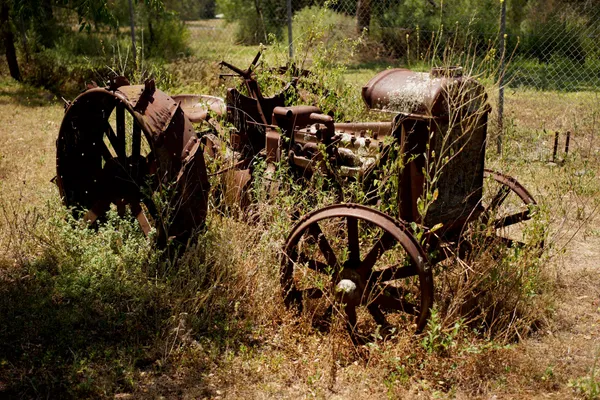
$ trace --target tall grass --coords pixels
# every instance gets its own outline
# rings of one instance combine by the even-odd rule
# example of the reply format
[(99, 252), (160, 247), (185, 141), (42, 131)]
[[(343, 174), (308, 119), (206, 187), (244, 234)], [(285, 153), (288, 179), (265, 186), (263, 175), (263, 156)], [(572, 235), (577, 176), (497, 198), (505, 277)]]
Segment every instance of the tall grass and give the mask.
[[(502, 377), (508, 356), (504, 347), (550, 323), (556, 292), (552, 245), (562, 246), (559, 222), (575, 218), (573, 204), (584, 207), (579, 222), (584, 223), (594, 210), (581, 204), (597, 194), (592, 170), (573, 178), (583, 165), (595, 165), (593, 150), (587, 164), (583, 159), (589, 148), (576, 148), (564, 165), (555, 171), (517, 146), (526, 140), (533, 140), (529, 132), (517, 127), (507, 129), (507, 156), (502, 159), (488, 152), (488, 163), (499, 169), (510, 169), (530, 184), (540, 180), (545, 183), (532, 185), (540, 206), (531, 227), (521, 232), (527, 243), (546, 239), (550, 223), (550, 253), (540, 257), (537, 247), (508, 248), (485, 238), (487, 227), (472, 226), (466, 236), (475, 246), (467, 255), (451, 244), (452, 257), (436, 267), (436, 307), (425, 334), (417, 339), (407, 329), (384, 337), (375, 327), (370, 344), (354, 347), (346, 336), (340, 313), (326, 336), (313, 327), (314, 316), (298, 316), (285, 310), (280, 294), (280, 259), (283, 242), (298, 215), (337, 201), (329, 176), (315, 174), (309, 182), (300, 180), (282, 163), (274, 176), (261, 173), (266, 167), (257, 160), (252, 191), (253, 204), (243, 213), (221, 209), (214, 198), (205, 230), (198, 233), (193, 243), (172, 253), (155, 249), (130, 216), (123, 220), (111, 212), (106, 223), (94, 231), (78, 220), (53, 197), (43, 209), (33, 210), (25, 204), (0, 200), (3, 248), (0, 252), (0, 379), (10, 397), (110, 397), (117, 393), (133, 393), (143, 397), (149, 377), (156, 380), (165, 375), (189, 378), (208, 388), (215, 380), (259, 383), (267, 389), (274, 381), (286, 389), (300, 380), (304, 391), (313, 395), (327, 394), (344, 369), (351, 388), (357, 368), (369, 371), (390, 397), (437, 391), (450, 396), (458, 386), (471, 394), (486, 394), (481, 381)], [(312, 103), (337, 113), (337, 118), (380, 118), (365, 115), (357, 89), (344, 81), (345, 67), (352, 51), (336, 59), (320, 32), (314, 32), (300, 61), (313, 67), (313, 75), (303, 89), (318, 91), (294, 100), (301, 104)], [(464, 54), (459, 58), (448, 54), (439, 65), (464, 64), (466, 71), (488, 83), (495, 70), (484, 66), (481, 70)], [(366, 198), (359, 184), (348, 182), (343, 197), (356, 201)], [(258, 79), (276, 91), (282, 82), (269, 79), (267, 62)], [(269, 183), (274, 177), (278, 184), (277, 196), (271, 196)], [(198, 396), (216, 396), (214, 389), (205, 389)], [(391, 175), (397, 168), (383, 168), (384, 174)], [(195, 74), (207, 72), (188, 65)], [(425, 191), (431, 195), (436, 190), (433, 185)], [(381, 209), (390, 210), (390, 204), (380, 204)], [(272, 57), (283, 59), (283, 51)]]

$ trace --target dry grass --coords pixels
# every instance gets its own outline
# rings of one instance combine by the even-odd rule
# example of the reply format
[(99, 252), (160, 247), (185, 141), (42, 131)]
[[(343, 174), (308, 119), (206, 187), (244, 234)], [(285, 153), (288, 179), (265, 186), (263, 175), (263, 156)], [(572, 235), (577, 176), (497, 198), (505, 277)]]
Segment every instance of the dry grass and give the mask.
[(0, 133), (0, 211), (3, 215), (0, 219), (0, 254), (6, 256), (11, 243), (18, 243), (19, 238), (15, 236), (15, 230), (9, 226), (16, 222), (14, 214), (43, 207), (46, 201), (57, 197), (57, 191), (50, 181), (55, 176), (55, 141), (62, 117), (63, 106), (49, 93), (16, 84), (8, 78), (2, 76), (0, 83), (0, 118), (3, 122)]
[[(165, 263), (150, 280), (159, 280), (171, 297), (156, 295), (158, 305), (167, 309), (168, 317), (140, 344), (117, 340), (117, 345), (135, 349), (131, 354), (99, 356), (86, 353), (86, 346), (75, 354), (85, 360), (73, 376), (91, 379), (92, 391), (78, 391), (82, 382), (75, 379), (69, 396), (110, 397), (123, 392), (134, 398), (336, 398), (343, 399), (386, 398), (568, 398), (574, 396), (573, 382), (590, 374), (598, 339), (600, 274), (596, 268), (600, 259), (597, 208), (598, 180), (598, 101), (593, 93), (554, 94), (518, 90), (507, 94), (507, 128), (503, 158), (488, 150), (487, 166), (517, 176), (544, 207), (550, 223), (550, 252), (543, 268), (556, 286), (554, 302), (540, 304), (537, 310), (546, 312), (538, 330), (508, 344), (477, 335), (466, 325), (453, 334), (451, 322), (444, 326), (441, 337), (448, 342), (443, 351), (429, 351), (423, 340), (405, 331), (387, 340), (378, 339), (365, 346), (353, 347), (338, 317), (328, 334), (313, 329), (311, 318), (299, 318), (284, 309), (279, 292), (279, 251), (292, 223), (290, 216), (294, 204), (279, 202), (261, 205), (258, 224), (213, 212), (205, 238), (176, 264)], [(31, 246), (27, 235), (43, 224), (58, 202), (56, 188), (49, 182), (54, 175), (54, 142), (62, 116), (62, 104), (46, 93), (19, 85), (2, 78), (0, 93), (0, 235), (1, 290), (13, 290), (18, 279), (23, 279), (38, 254), (44, 254), (44, 246)], [(31, 360), (32, 364), (50, 365), (48, 371), (37, 367), (29, 374), (21, 361), (0, 353), (0, 395), (6, 386), (33, 387), (27, 380), (43, 380), (42, 373), (52, 373), (55, 364), (47, 360)], [(554, 130), (572, 130), (570, 155), (563, 165), (549, 165)], [(249, 61), (255, 50), (240, 49), (238, 58)], [(215, 86), (209, 79), (190, 89)], [(42, 395), (43, 391), (24, 391), (29, 398)], [(119, 367), (127, 372), (114, 374)], [(57, 237), (57, 247), (65, 244)], [(76, 364), (73, 357), (64, 362)]]

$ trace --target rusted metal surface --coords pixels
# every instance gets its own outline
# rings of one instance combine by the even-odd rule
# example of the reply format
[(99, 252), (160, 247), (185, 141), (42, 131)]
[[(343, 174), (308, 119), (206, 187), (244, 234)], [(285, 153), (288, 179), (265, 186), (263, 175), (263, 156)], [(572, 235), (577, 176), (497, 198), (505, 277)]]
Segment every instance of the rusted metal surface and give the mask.
[[(464, 225), (470, 217), (477, 217), (472, 211), (478, 207), (482, 195), (483, 169), (488, 114), (490, 110), (483, 87), (471, 78), (462, 76), (462, 71), (457, 68), (434, 69), (431, 73), (421, 73), (403, 69), (395, 69), (382, 72), (372, 79), (363, 89), (363, 98), (368, 107), (396, 113), (393, 128), (394, 136), (400, 138), (406, 163), (402, 172), (399, 207), (401, 219), (408, 221), (414, 221), (430, 227), (441, 222), (447, 230)], [(424, 220), (418, 204), (427, 192), (438, 197), (429, 207)]]
[(250, 198), (249, 191), (250, 193), (251, 174), (250, 169), (235, 169), (235, 168), (227, 171), (223, 174), (225, 191), (224, 195), (226, 204), (230, 206), (238, 206), (243, 209), (249, 206), (250, 202)]
[(442, 90), (442, 79), (431, 79), (429, 74), (415, 72), (407, 69), (391, 69), (380, 73), (374, 77), (363, 87), (362, 92), (363, 99), (368, 108), (375, 109), (389, 110), (413, 114), (417, 114), (430, 115), (437, 101)]
[(484, 178), (489, 178), (490, 177), (506, 186), (516, 193), (524, 202), (527, 205), (533, 205), (537, 204), (534, 198), (525, 187), (520, 184), (515, 178), (505, 174), (488, 169), (484, 169)]
[(223, 99), (215, 96), (186, 94), (187, 95), (176, 95), (172, 97), (175, 102), (179, 103), (186, 116), (191, 122), (196, 123), (209, 120), (211, 118), (211, 114), (215, 117), (222, 117), (226, 112), (226, 107)]
[(234, 125), (239, 136), (235, 150), (243, 153), (245, 157), (252, 157), (265, 148), (265, 128), (270, 125), (274, 109), (285, 104), (286, 93), (281, 93), (273, 97), (265, 98), (261, 97), (257, 99), (244, 95), (234, 88), (230, 88), (227, 92), (226, 102), (227, 102), (227, 120)]
[(366, 122), (344, 123), (335, 123), (335, 127), (336, 133), (347, 133), (357, 137), (362, 137), (369, 136), (376, 140), (381, 137), (387, 136), (392, 133), (392, 127), (393, 123), (391, 122)]
[[(369, 305), (368, 309), (377, 322), (383, 326), (388, 326), (380, 308), (393, 308), (397, 310), (417, 311), (415, 321), (418, 332), (424, 328), (433, 302), (433, 280), (431, 270), (424, 251), (403, 223), (369, 207), (355, 204), (342, 204), (329, 206), (313, 212), (304, 217), (294, 226), (285, 243), (281, 274), (281, 282), (285, 301), (288, 306), (294, 305), (301, 308), (306, 296), (315, 297), (316, 287), (301, 288), (294, 275), (302, 275), (301, 270), (306, 268), (324, 275), (331, 275), (332, 283), (344, 303), (350, 329), (354, 330), (356, 323), (356, 307), (364, 303)], [(408, 304), (400, 298), (384, 294), (385, 283), (394, 280), (406, 278), (412, 276), (418, 276), (418, 300), (413, 304)], [(411, 262), (384, 269), (374, 269), (382, 255), (397, 244), (401, 245)], [(346, 221), (338, 235), (347, 238), (345, 248), (334, 250), (332, 238), (328, 238), (321, 227), (333, 219), (340, 219)], [(370, 249), (360, 249), (359, 227), (366, 225), (377, 227), (380, 232), (380, 237)], [(298, 244), (303, 237), (315, 242), (319, 254), (305, 254)], [(348, 255), (346, 261), (342, 263), (343, 253)]]
[[(281, 272), (281, 284), (286, 305), (302, 307), (305, 301), (320, 298), (325, 290), (344, 306), (349, 328), (354, 331), (357, 320), (356, 306), (365, 305), (376, 322), (384, 327), (387, 323), (381, 309), (388, 308), (416, 314), (417, 331), (423, 329), (433, 302), (433, 286), (431, 272), (423, 250), (405, 225), (416, 221), (425, 231), (441, 222), (442, 227), (433, 234), (426, 234), (425, 240), (434, 250), (445, 240), (461, 242), (465, 227), (472, 221), (488, 218), (495, 231), (530, 219), (535, 200), (515, 179), (483, 169), (489, 107), (483, 86), (463, 73), (461, 67), (437, 68), (426, 74), (400, 69), (385, 71), (373, 78), (363, 89), (363, 99), (369, 108), (382, 110), (394, 114), (393, 121), (337, 123), (332, 117), (311, 106), (285, 106), (285, 96), (264, 99), (251, 73), (252, 67), (244, 71), (227, 65), (243, 79), (249, 95), (245, 96), (235, 89), (229, 89), (226, 102), (228, 119), (237, 129), (230, 137), (236, 161), (256, 157), (265, 159), (272, 177), (276, 162), (287, 160), (298, 176), (307, 176), (319, 170), (334, 180), (342, 183), (348, 180), (367, 181), (366, 176), (381, 168), (392, 142), (400, 145), (403, 161), (399, 178), (398, 208), (401, 221), (364, 206), (348, 204), (330, 206), (309, 213), (294, 226), (286, 241)], [(418, 276), (418, 301), (410, 306), (399, 296), (383, 295), (387, 282)], [(405, 250), (405, 267), (376, 267), (385, 252), (397, 244)], [(362, 254), (359, 226), (373, 225), (382, 232), (376, 243)], [(523, 208), (513, 213), (503, 214), (495, 213), (504, 200), (506, 191), (515, 193), (523, 203)], [(484, 176), (492, 178), (504, 187), (487, 205), (482, 202)], [(307, 272), (330, 276), (330, 284), (305, 287), (295, 278), (305, 276)], [(239, 169), (240, 177), (232, 179), (235, 196), (240, 197), (242, 187), (251, 183), (252, 170)], [(430, 202), (424, 219), (422, 205), (424, 200)], [(449, 255), (441, 250), (436, 263)], [(340, 250), (338, 245), (345, 240), (347, 244)]]
[[(456, 123), (450, 124), (443, 120), (423, 120), (398, 117), (397, 120), (401, 130), (400, 134), (405, 163), (401, 178), (400, 209), (401, 219), (422, 223), (429, 227), (441, 222), (448, 228), (464, 224), (466, 216), (472, 215), (472, 211), (478, 207), (482, 194), (484, 162), (488, 112), (483, 110), (482, 113), (462, 118), (468, 124)], [(418, 206), (419, 199), (425, 196), (427, 192), (436, 194), (437, 198), (430, 206), (423, 221)]]
[[(146, 234), (152, 226), (163, 227), (162, 215), (144, 193), (165, 193), (167, 187), (175, 187), (171, 203), (173, 217), (160, 233), (164, 239), (174, 236), (185, 240), (196, 226), (203, 224), (207, 211), (208, 177), (203, 156), (215, 163), (212, 169), (219, 196), (232, 209), (243, 209), (252, 203), (253, 166), (258, 159), (266, 163), (263, 189), (272, 196), (277, 194), (276, 169), (280, 162), (287, 162), (299, 180), (320, 170), (340, 187), (347, 182), (360, 182), (368, 192), (372, 180), (384, 173), (391, 147), (398, 144), (402, 159), (398, 180), (398, 220), (363, 205), (339, 204), (313, 211), (298, 221), (287, 238), (281, 270), (281, 283), (286, 304), (302, 306), (305, 299), (323, 296), (323, 287), (301, 287), (296, 278), (304, 270), (331, 277), (330, 294), (344, 305), (349, 328), (354, 331), (357, 320), (356, 306), (365, 305), (378, 325), (388, 325), (382, 309), (393, 309), (416, 315), (417, 332), (424, 328), (433, 302), (433, 277), (425, 252), (406, 225), (416, 223), (426, 231), (440, 222), (444, 226), (434, 235), (426, 234), (427, 244), (434, 250), (445, 240), (460, 242), (467, 223), (484, 220), (496, 231), (531, 219), (536, 200), (514, 178), (484, 169), (487, 121), (490, 110), (483, 86), (463, 73), (461, 68), (436, 68), (426, 74), (398, 68), (377, 74), (362, 90), (367, 107), (392, 113), (393, 121), (371, 122), (338, 122), (315, 106), (286, 106), (286, 100), (298, 80), (294, 78), (274, 97), (264, 97), (254, 74), (260, 53), (246, 70), (222, 63), (242, 79), (246, 94), (229, 87), (226, 99), (202, 95), (182, 95), (170, 97), (156, 89), (153, 80), (133, 87), (125, 78), (112, 79), (108, 88), (92, 87), (68, 105), (57, 142), (57, 183), (66, 205), (84, 211), (89, 222), (102, 218), (112, 203), (122, 215), (128, 206)], [(409, 305), (399, 293), (389, 295), (389, 281), (417, 281), (416, 301)], [(505, 214), (498, 212), (511, 192), (523, 202), (521, 209)], [(485, 176), (502, 186), (488, 202), (484, 201), (483, 182)], [(398, 265), (378, 265), (392, 250), (404, 252)], [(191, 123), (207, 122), (213, 131), (198, 138)], [(368, 247), (360, 231), (368, 226), (380, 233)], [(424, 198), (430, 201), (423, 219)], [(380, 200), (375, 193), (368, 201)], [(127, 130), (127, 117), (133, 122)], [(148, 152), (140, 151), (145, 142)]]
[[(383, 144), (383, 139), (389, 132), (391, 128), (391, 123), (358, 123), (334, 124), (330, 116), (318, 116), (313, 112), (308, 119), (313, 123), (303, 128), (294, 129), (288, 155), (291, 163), (302, 170), (311, 171), (319, 168), (319, 164), (326, 155), (329, 159), (330, 165), (334, 165), (339, 176), (359, 178), (378, 161)], [(319, 144), (323, 144), (326, 150), (324, 155), (319, 148)]]
[[(311, 213), (294, 227), (286, 243), (285, 252), (286, 256), (282, 268), (282, 284), (287, 303), (301, 301), (302, 294), (294, 285), (294, 268), (304, 266), (321, 272), (326, 269), (334, 271), (334, 292), (346, 306), (346, 314), (351, 327), (356, 323), (356, 308), (368, 288), (373, 267), (382, 253), (397, 240), (407, 250), (415, 239), (402, 228), (404, 223), (416, 222), (429, 227), (442, 222), (442, 236), (462, 232), (468, 222), (478, 218), (485, 209), (481, 206), (487, 119), (490, 109), (482, 86), (468, 77), (464, 77), (460, 68), (438, 68), (427, 74), (401, 69), (386, 71), (373, 78), (363, 89), (363, 97), (368, 107), (393, 112), (396, 116), (393, 121), (338, 123), (315, 107), (307, 106), (286, 107), (282, 96), (265, 101), (250, 73), (251, 68), (244, 71), (228, 66), (243, 78), (249, 96), (242, 95), (235, 89), (229, 89), (227, 98), (228, 118), (238, 130), (232, 137), (234, 152), (239, 152), (241, 159), (264, 155), (268, 164), (287, 159), (295, 171), (310, 175), (318, 170), (331, 177), (362, 180), (366, 173), (377, 169), (390, 136), (400, 144), (404, 159), (399, 188), (399, 214), (404, 222), (397, 222), (366, 208), (343, 206), (330, 207)], [(336, 257), (319, 227), (319, 222), (345, 216), (349, 259), (343, 267), (337, 264)], [(385, 232), (380, 243), (361, 260), (355, 233), (358, 220), (379, 226)], [(308, 235), (319, 247), (323, 261), (305, 258), (297, 249), (299, 239)], [(398, 299), (381, 296), (376, 302), (372, 302), (369, 310), (378, 323), (385, 321), (378, 306), (400, 308)], [(418, 322), (419, 329), (423, 327), (432, 301), (432, 289), (422, 286), (422, 304), (414, 309), (424, 310)], [(427, 192), (436, 196), (423, 220), (418, 205)], [(386, 279), (395, 279), (418, 274), (416, 270), (402, 269), (383, 273)], [(411, 260), (418, 257), (417, 253), (406, 250)], [(309, 287), (310, 298), (319, 292)], [(234, 182), (235, 193), (239, 193), (240, 185)], [(431, 282), (421, 274), (421, 281)], [(250, 181), (251, 174), (243, 175)]]
[(362, 92), (363, 99), (368, 108), (412, 115), (416, 118), (441, 117), (447, 117), (453, 108), (465, 108), (467, 113), (477, 112), (488, 101), (483, 87), (471, 78), (463, 76), (460, 67), (433, 68), (429, 73), (412, 71), (407, 69), (392, 69), (381, 72), (373, 78), (363, 87)]
[[(156, 88), (153, 81), (147, 81), (145, 85), (127, 85), (126, 79), (115, 79), (109, 88), (92, 88), (79, 95), (66, 109), (57, 140), (57, 184), (65, 205), (86, 212), (84, 218), (91, 223), (104, 216), (111, 204), (115, 204), (120, 214), (124, 213), (127, 204), (143, 230), (147, 235), (153, 220), (163, 239), (173, 236), (184, 240), (193, 230), (204, 222), (207, 206), (208, 181), (202, 153), (198, 153), (197, 138), (190, 122), (177, 102)], [(169, 221), (163, 221), (159, 213), (167, 210), (157, 210), (145, 191), (166, 191), (168, 186), (175, 184), (175, 196), (171, 199), (172, 217)]]
[[(531, 194), (513, 177), (487, 169), (484, 169), (484, 178), (490, 178), (502, 185), (492, 199), (489, 204), (485, 205), (485, 209), (483, 213), (494, 219), (490, 224), (496, 229), (500, 229), (526, 221), (532, 218), (535, 211), (532, 206), (538, 205)], [(521, 199), (523, 203), (522, 207), (518, 210), (506, 215), (498, 212), (511, 190)]]

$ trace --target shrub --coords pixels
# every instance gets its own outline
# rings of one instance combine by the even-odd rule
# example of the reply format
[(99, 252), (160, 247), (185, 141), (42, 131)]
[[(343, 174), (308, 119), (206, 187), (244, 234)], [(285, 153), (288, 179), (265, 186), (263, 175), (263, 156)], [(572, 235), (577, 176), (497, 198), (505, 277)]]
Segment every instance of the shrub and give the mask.
[(165, 252), (157, 251), (132, 217), (120, 218), (114, 210), (108, 213), (106, 222), (94, 230), (56, 203), (50, 203), (44, 212), (48, 219), (32, 218), (36, 223), (22, 224), (31, 213), (14, 213), (15, 221), (9, 225), (20, 238), (0, 259), (0, 321), (0, 378), (8, 387), (2, 394), (70, 398), (93, 397), (134, 390), (133, 373), (135, 369), (161, 365), (197, 340), (207, 341), (217, 348), (246, 340), (248, 331), (253, 329), (253, 322), (275, 315), (273, 308), (261, 302), (270, 300), (275, 306), (279, 283), (264, 283), (277, 267), (276, 260), (261, 253), (270, 240), (255, 229), (242, 229), (241, 223), (216, 217), (208, 220), (206, 231), (198, 234), (194, 245)]
[(190, 52), (187, 43), (189, 35), (185, 23), (172, 14), (163, 14), (165, 15), (151, 16), (148, 17), (148, 29), (143, 39), (144, 49), (144, 57), (151, 58), (174, 59), (183, 56), (189, 56)]
[(220, 11), (225, 14), (225, 18), (230, 22), (237, 21), (236, 36), (237, 41), (246, 45), (250, 45), (268, 42), (269, 35), (273, 35), (278, 38), (281, 37), (287, 18), (287, 14), (285, 2), (270, 0), (258, 0), (254, 2), (249, 2), (241, 0), (222, 0), (217, 3)]
[[(16, 392), (33, 394), (42, 392), (55, 397), (97, 396), (101, 392), (128, 389), (125, 378), (133, 364), (117, 370), (97, 366), (108, 360), (134, 360), (142, 355), (140, 344), (147, 343), (159, 333), (166, 309), (161, 301), (161, 286), (145, 278), (149, 265), (156, 265), (158, 259), (136, 225), (130, 221), (118, 219), (115, 214), (110, 214), (107, 224), (94, 231), (73, 220), (68, 212), (51, 206), (51, 217), (20, 232), (27, 249), (12, 249), (16, 251), (33, 251), (37, 256), (20, 258), (26, 263), (12, 268), (8, 267), (6, 258), (2, 260), (3, 272), (0, 294), (3, 306), (0, 315), (2, 321), (0, 353), (13, 365), (9, 370), (4, 366), (0, 367), (0, 376), (9, 377), (14, 386), (9, 388)], [(18, 383), (18, 376), (29, 376), (33, 378)]]
[(86, 82), (95, 81), (101, 81), (99, 78), (103, 76), (107, 77), (110, 73), (108, 66), (99, 58), (87, 58), (78, 56), (74, 56), (56, 49), (48, 49), (32, 55), (30, 63), (23, 67), (26, 82), (32, 85), (45, 88), (56, 94), (63, 95), (70, 97), (82, 91), (85, 87)]
[(346, 14), (340, 13), (324, 7), (311, 6), (302, 9), (294, 14), (293, 23), (293, 37), (295, 42), (302, 43), (310, 40), (309, 36), (317, 32), (322, 32), (322, 36), (319, 40), (328, 45), (334, 45), (346, 41), (355, 40), (359, 37), (356, 33), (356, 24), (354, 18)]

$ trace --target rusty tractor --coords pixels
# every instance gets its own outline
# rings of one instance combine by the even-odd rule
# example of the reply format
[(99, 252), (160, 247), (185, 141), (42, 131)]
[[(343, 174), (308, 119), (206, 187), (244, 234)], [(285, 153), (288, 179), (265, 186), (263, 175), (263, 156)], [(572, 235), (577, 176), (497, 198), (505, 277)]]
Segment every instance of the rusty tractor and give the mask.
[[(370, 315), (378, 325), (387, 326), (390, 315), (421, 331), (426, 325), (434, 297), (432, 266), (450, 257), (453, 249), (468, 254), (470, 243), (464, 234), (475, 224), (485, 224), (489, 237), (511, 246), (518, 242), (505, 233), (508, 227), (517, 231), (534, 215), (536, 202), (528, 191), (513, 178), (484, 168), (487, 122), (490, 109), (483, 86), (456, 68), (433, 68), (428, 74), (395, 68), (379, 73), (363, 87), (362, 95), (367, 108), (383, 111), (391, 117), (387, 121), (339, 123), (313, 105), (286, 106), (286, 91), (295, 90), (296, 78), (273, 97), (263, 97), (254, 72), (260, 52), (247, 70), (221, 63), (242, 79), (244, 93), (236, 88), (229, 88), (225, 99), (202, 95), (169, 96), (155, 88), (153, 80), (141, 85), (130, 85), (125, 78), (114, 78), (106, 88), (89, 88), (67, 106), (57, 142), (57, 182), (64, 204), (78, 211), (92, 224), (102, 220), (113, 204), (119, 214), (125, 214), (127, 205), (146, 235), (155, 227), (160, 241), (187, 240), (204, 221), (207, 211), (209, 187), (205, 160), (220, 159), (226, 167), (218, 171), (225, 180), (225, 201), (245, 206), (253, 202), (248, 190), (253, 179), (252, 162), (258, 158), (266, 161), (268, 174), (284, 162), (301, 177), (319, 171), (342, 182), (365, 182), (366, 204), (339, 203), (315, 210), (297, 220), (284, 245), (280, 279), (285, 305), (299, 309), (320, 310), (326, 318), (336, 306), (344, 310), (348, 327), (353, 331), (362, 315)], [(374, 189), (386, 179), (395, 179), (397, 192), (391, 194), (397, 211), (394, 218), (373, 207), (383, 201)], [(194, 131), (194, 123), (210, 124), (211, 131), (200, 134)], [(387, 178), (380, 173), (386, 166), (394, 165)], [(234, 129), (223, 129), (223, 119)], [(160, 200), (169, 207), (155, 206)]]

